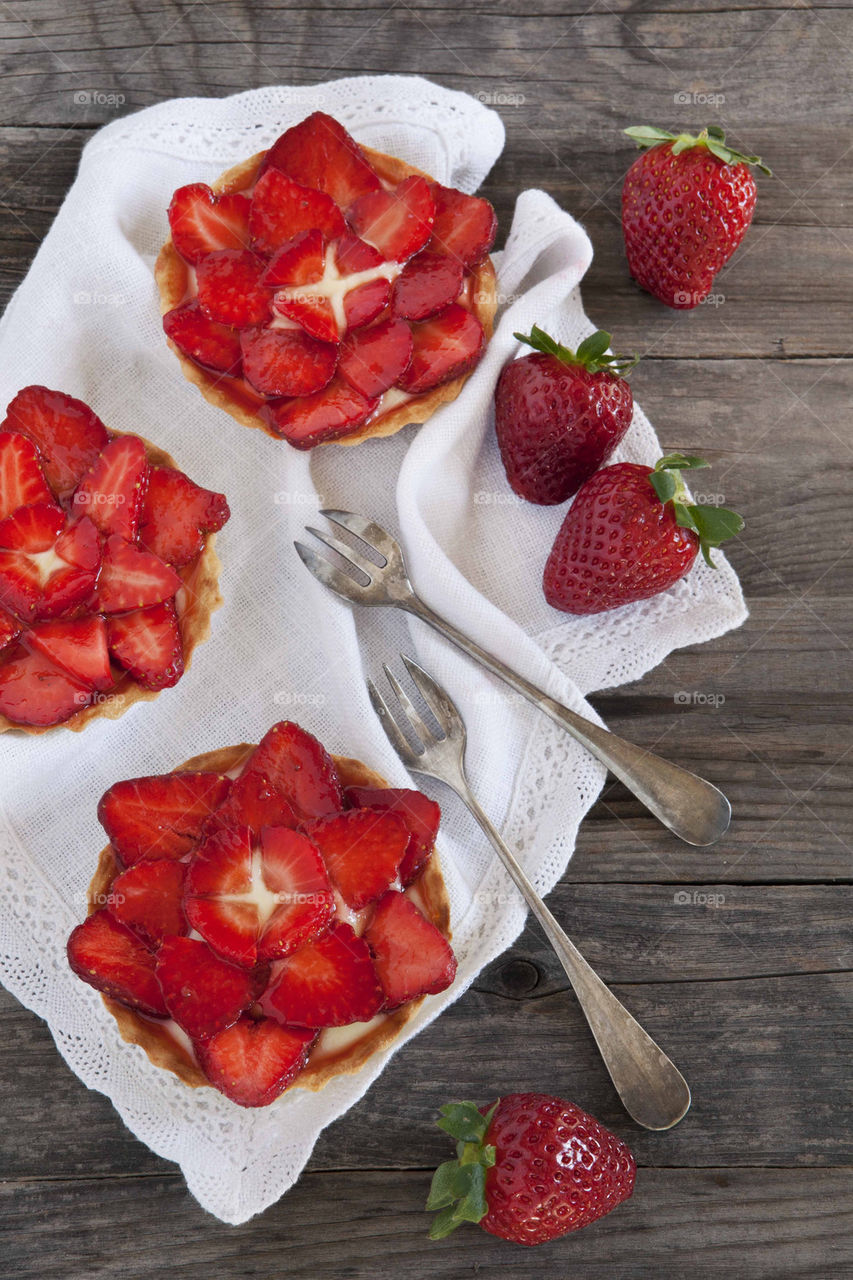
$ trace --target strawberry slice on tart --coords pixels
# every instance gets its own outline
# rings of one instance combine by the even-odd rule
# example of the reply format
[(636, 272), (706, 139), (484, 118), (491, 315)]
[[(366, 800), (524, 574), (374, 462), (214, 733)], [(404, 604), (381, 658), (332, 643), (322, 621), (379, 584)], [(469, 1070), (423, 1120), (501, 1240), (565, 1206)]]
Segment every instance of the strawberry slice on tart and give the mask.
[[(455, 397), (483, 353), (495, 310), (494, 270), (488, 256), (498, 228), (490, 203), (438, 183), (404, 162), (360, 146), (338, 122), (321, 111), (287, 130), (270, 149), (232, 168), (211, 186), (196, 183), (177, 192), (170, 210), (171, 237), (162, 248), (156, 267), (166, 335), (186, 374), (206, 398), (240, 421), (305, 450), (330, 442), (351, 444), (427, 420), (439, 405)], [(228, 200), (238, 201), (236, 218), (220, 213)], [(383, 346), (378, 371), (372, 357), (375, 344)], [(366, 325), (379, 331), (361, 335)]]
[(98, 714), (114, 716), (179, 681), (196, 644), (207, 636), (211, 611), (220, 603), (216, 582), (219, 565), (211, 543), (230, 514), (225, 497), (196, 485), (173, 466), (172, 459), (137, 435), (109, 432), (87, 405), (60, 392), (34, 385), (19, 392), (9, 406), (0, 438), (0, 728), (39, 732), (62, 724), (79, 731)]
[(437, 857), (424, 860), (409, 886), (400, 887), (400, 866), (416, 833), (419, 849), (433, 842), (438, 808), (418, 792), (389, 789), (382, 778), (355, 759), (329, 755), (315, 737), (291, 721), (274, 726), (257, 747), (235, 746), (188, 760), (175, 773), (115, 783), (100, 801), (99, 816), (112, 842), (102, 851), (89, 893), (91, 915), (73, 934), (68, 954), (75, 972), (102, 992), (124, 1038), (141, 1045), (155, 1064), (170, 1069), (191, 1086), (210, 1085), (241, 1106), (264, 1107), (292, 1085), (318, 1090), (341, 1072), (353, 1071), (396, 1037), (428, 993), (441, 991), (454, 979), (455, 961), (448, 942), (449, 908)]

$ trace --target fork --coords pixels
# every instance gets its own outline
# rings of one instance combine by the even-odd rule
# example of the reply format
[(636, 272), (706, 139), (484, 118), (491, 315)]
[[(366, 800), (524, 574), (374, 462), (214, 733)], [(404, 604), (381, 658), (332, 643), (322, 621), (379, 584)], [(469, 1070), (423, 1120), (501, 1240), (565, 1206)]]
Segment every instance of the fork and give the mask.
[(386, 664), (383, 668), (400, 707), (399, 720), (405, 722), (421, 748), (414, 750), (398, 721), (372, 681), (367, 680), (371, 702), (394, 749), (409, 770), (439, 780), (452, 789), (473, 814), (542, 927), (561, 962), (586, 1017), (612, 1081), (628, 1113), (639, 1125), (652, 1130), (669, 1129), (681, 1120), (691, 1104), (690, 1089), (680, 1072), (590, 967), (542, 901), (520, 865), (472, 793), (465, 772), (466, 729), (459, 712), (445, 691), (413, 660), (401, 654), (405, 666), (442, 734), (435, 735)]
[(385, 529), (363, 516), (340, 510), (324, 510), (320, 513), (361, 540), (383, 563), (379, 566), (343, 540), (308, 525), (307, 531), (340, 557), (361, 576), (358, 580), (307, 545), (297, 541), (294, 545), (304, 564), (320, 582), (354, 604), (400, 608), (425, 622), (534, 704), (610, 770), (664, 825), (687, 844), (705, 847), (716, 842), (730, 826), (731, 806), (721, 791), (702, 778), (598, 726), (557, 701), (468, 638), (465, 634), (437, 613), (418, 596), (409, 579), (401, 547)]

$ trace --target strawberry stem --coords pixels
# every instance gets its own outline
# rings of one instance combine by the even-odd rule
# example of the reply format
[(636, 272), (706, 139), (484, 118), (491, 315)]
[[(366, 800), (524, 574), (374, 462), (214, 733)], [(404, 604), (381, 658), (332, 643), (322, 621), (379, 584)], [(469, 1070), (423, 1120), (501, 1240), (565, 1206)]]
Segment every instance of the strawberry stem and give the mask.
[(527, 344), (540, 353), (553, 356), (568, 366), (580, 366), (592, 373), (606, 371), (621, 377), (625, 377), (638, 362), (639, 357), (620, 357), (608, 353), (612, 335), (601, 329), (583, 339), (575, 351), (556, 341), (535, 324), (528, 335), (513, 333), (516, 339)]
[(677, 524), (696, 533), (699, 538), (703, 557), (710, 568), (716, 568), (710, 553), (712, 549), (739, 533), (744, 526), (744, 520), (739, 514), (726, 508), (705, 504), (693, 504), (690, 500), (680, 472), (688, 470), (708, 468), (709, 464), (703, 458), (679, 453), (673, 453), (660, 458), (648, 478), (663, 505), (671, 501)]
[(705, 147), (722, 162), (733, 165), (742, 163), (756, 167), (767, 176), (772, 176), (772, 171), (762, 162), (760, 157), (744, 154), (726, 144), (724, 130), (716, 125), (704, 128), (697, 136), (686, 132), (676, 134), (651, 126), (632, 126), (623, 131), (642, 148), (653, 147), (666, 142), (672, 142), (672, 153), (677, 156), (684, 151), (697, 146)]
[(485, 1190), (486, 1172), (495, 1164), (496, 1148), (484, 1141), (490, 1124), (499, 1100), (483, 1115), (474, 1102), (458, 1102), (440, 1107), (442, 1116), (437, 1125), (457, 1140), (457, 1159), (442, 1163), (434, 1174), (426, 1207), (428, 1211), (438, 1211), (429, 1233), (430, 1239), (443, 1239), (464, 1222), (479, 1222), (488, 1212)]

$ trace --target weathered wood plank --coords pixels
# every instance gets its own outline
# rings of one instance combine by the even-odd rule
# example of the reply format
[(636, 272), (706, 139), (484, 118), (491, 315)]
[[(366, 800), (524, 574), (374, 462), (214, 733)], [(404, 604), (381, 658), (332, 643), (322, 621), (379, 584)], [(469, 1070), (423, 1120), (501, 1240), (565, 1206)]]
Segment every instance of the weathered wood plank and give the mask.
[[(693, 1109), (675, 1130), (657, 1135), (637, 1129), (621, 1109), (576, 1001), (559, 987), (556, 962), (542, 951), (529, 960), (521, 948), (399, 1054), (362, 1101), (319, 1139), (311, 1168), (419, 1167), (443, 1159), (444, 1139), (433, 1123), (440, 1105), (454, 1097), (488, 1098), (513, 1089), (556, 1092), (575, 1099), (630, 1142), (640, 1161), (650, 1165), (837, 1165), (849, 1160), (849, 1091), (844, 1081), (851, 1048), (850, 975), (824, 974), (722, 981), (616, 984), (613, 989), (680, 1066), (694, 1091)], [(5, 1102), (0, 1120), (4, 1176), (11, 1178), (156, 1171), (166, 1167), (129, 1136), (104, 1098), (86, 1091), (63, 1064), (45, 1027), (3, 993), (0, 997), (0, 1072)], [(543, 992), (518, 990), (525, 976), (532, 981), (541, 971)], [(719, 972), (724, 972), (735, 943), (726, 940)], [(703, 942), (710, 956), (716, 939), (709, 935)], [(583, 942), (590, 954), (599, 950), (591, 939)], [(626, 967), (621, 957), (602, 967)], [(485, 988), (501, 984), (504, 994)]]
[(227, 1228), (204, 1216), (175, 1177), (9, 1183), (0, 1189), (3, 1218), (4, 1264), (17, 1280), (115, 1280), (129, 1274), (136, 1280), (160, 1280), (166, 1269), (181, 1280), (206, 1280), (210, 1276), (284, 1276), (294, 1280), (352, 1280), (356, 1277), (391, 1280), (408, 1273), (422, 1280), (458, 1280), (462, 1276), (486, 1274), (522, 1280), (583, 1275), (586, 1280), (695, 1280), (799, 1280), (814, 1277), (839, 1280), (853, 1263), (850, 1233), (851, 1175), (842, 1171), (641, 1169), (633, 1197), (604, 1219), (578, 1233), (531, 1251), (512, 1246), (472, 1227), (461, 1228), (451, 1239), (436, 1245), (425, 1239), (429, 1220), (423, 1209), (429, 1182), (429, 1173), (307, 1174), (285, 1199), (260, 1218), (239, 1228)]

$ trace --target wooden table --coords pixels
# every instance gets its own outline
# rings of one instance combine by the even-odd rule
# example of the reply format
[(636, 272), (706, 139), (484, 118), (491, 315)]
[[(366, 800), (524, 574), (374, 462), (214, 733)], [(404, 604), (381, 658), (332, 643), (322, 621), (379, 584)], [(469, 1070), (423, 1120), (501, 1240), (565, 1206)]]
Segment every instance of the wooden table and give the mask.
[[(507, 231), (516, 192), (540, 185), (586, 224), (597, 254), (583, 291), (590, 316), (643, 359), (632, 381), (664, 444), (711, 457), (713, 489), (748, 516), (747, 529), (732, 551), (752, 612), (741, 631), (672, 657), (638, 684), (594, 699), (612, 727), (701, 771), (728, 791), (736, 816), (729, 835), (714, 851), (693, 851), (665, 834), (613, 783), (585, 821), (573, 861), (550, 904), (593, 963), (683, 1068), (696, 1099), (684, 1123), (664, 1135), (638, 1131), (621, 1111), (558, 964), (534, 928), (482, 975), (472, 990), (396, 1059), (362, 1102), (322, 1137), (298, 1186), (259, 1220), (234, 1230), (202, 1214), (176, 1170), (133, 1139), (103, 1096), (86, 1091), (60, 1059), (46, 1026), (0, 991), (1, 1275), (12, 1280), (169, 1277), (458, 1277), (477, 1274), (542, 1279), (832, 1277), (851, 1274), (849, 1145), (844, 1135), (849, 1040), (851, 827), (850, 750), (851, 457), (850, 404), (851, 261), (849, 124), (853, 15), (843, 0), (812, 8), (747, 0), (560, 0), (446, 3), (281, 4), (20, 0), (2, 7), (0, 282), (5, 300), (23, 276), (73, 177), (81, 147), (103, 121), (174, 95), (220, 95), (269, 83), (308, 83), (357, 72), (414, 71), (495, 102), (507, 126), (507, 148), (485, 187)], [(640, 1166), (634, 1199), (588, 1230), (530, 1253), (470, 1229), (439, 1246), (425, 1240), (429, 1172), (448, 1149), (432, 1122), (438, 1105), (455, 1095), (485, 1098), (516, 1089), (556, 1091), (579, 1101), (630, 1142)], [(717, 120), (772, 165), (746, 242), (715, 288), (716, 304), (678, 315), (636, 290), (626, 271), (618, 219), (620, 181), (635, 152), (619, 130), (632, 123), (693, 126)]]

